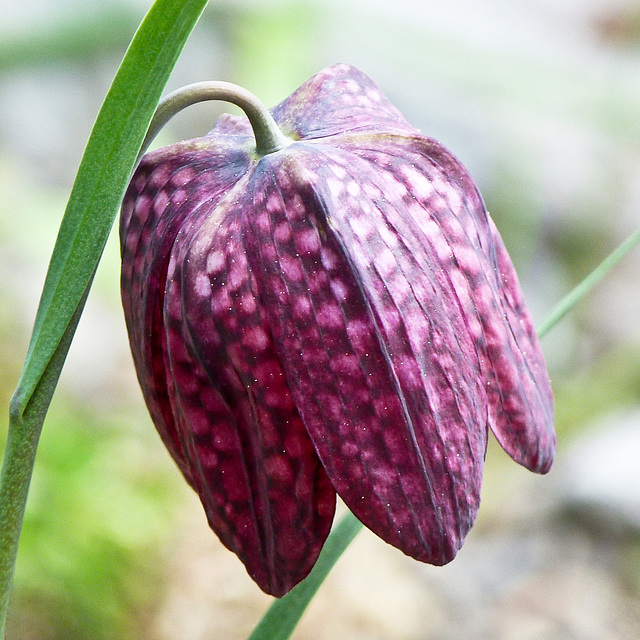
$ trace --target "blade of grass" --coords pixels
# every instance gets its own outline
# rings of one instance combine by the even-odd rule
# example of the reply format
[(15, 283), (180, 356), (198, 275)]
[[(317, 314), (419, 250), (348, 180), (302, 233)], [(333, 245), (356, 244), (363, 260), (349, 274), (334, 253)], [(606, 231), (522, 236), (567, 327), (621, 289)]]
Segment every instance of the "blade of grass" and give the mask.
[(363, 526), (351, 512), (347, 512), (340, 521), (333, 529), (310, 575), (286, 595), (273, 603), (262, 618), (252, 633), (248, 640), (286, 640), (290, 637), (311, 600), (339, 558)]
[(640, 227), (626, 239), (571, 291), (557, 303), (538, 325), (538, 333), (541, 338), (551, 329), (559, 323), (606, 275), (611, 269), (617, 265), (628, 252), (640, 242)]
[(208, 0), (157, 0), (148, 13), (131, 44), (98, 116), (81, 162), (60, 229), (49, 267), (22, 376), (15, 397), (22, 408), (26, 405), (42, 374), (97, 265), (126, 187), (140, 145), (170, 73), (187, 38)]
[[(339, 558), (355, 537), (362, 525), (351, 513), (347, 513), (329, 535), (318, 561), (307, 578), (281, 599), (274, 601), (258, 623), (248, 640), (288, 640), (315, 594)], [(538, 333), (541, 338), (560, 322), (564, 316), (572, 310), (633, 247), (640, 243), (640, 228), (633, 233), (581, 282), (554, 307), (539, 325)]]
[(156, 0), (135, 35), (103, 104), (86, 147), (60, 228), (46, 278), (22, 375), (11, 401), (9, 432), (0, 482), (0, 638), (3, 634), (20, 530), (40, 431), (97, 266), (146, 131), (167, 80), (186, 41), (206, 5), (208, 0)]

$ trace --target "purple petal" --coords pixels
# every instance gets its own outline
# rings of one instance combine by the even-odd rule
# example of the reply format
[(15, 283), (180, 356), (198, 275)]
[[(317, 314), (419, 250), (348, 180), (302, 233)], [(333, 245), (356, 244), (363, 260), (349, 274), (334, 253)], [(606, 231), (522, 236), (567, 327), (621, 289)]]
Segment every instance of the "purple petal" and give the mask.
[[(417, 137), (411, 140), (372, 145), (343, 143), (343, 147), (372, 163), (375, 168), (395, 177), (399, 185), (394, 188), (403, 198), (396, 208), (412, 219), (432, 248), (431, 265), (439, 265), (439, 279), (450, 283), (450, 297), (457, 300), (477, 350), (489, 408), (489, 425), (504, 448), (516, 461), (533, 471), (544, 473), (548, 471), (554, 458), (556, 442), (553, 424), (553, 398), (542, 352), (512, 264), (497, 230), (485, 210), (481, 197), (463, 166), (445, 149), (429, 138)], [(394, 185), (391, 181), (385, 193), (393, 193)]]
[(309, 573), (329, 532), (335, 508), (335, 492), (322, 467), (294, 403), (274, 347), (256, 285), (246, 259), (237, 200), (246, 201), (247, 185), (243, 180), (192, 235), (175, 247), (169, 267), (165, 311), (171, 372), (174, 380), (174, 413), (179, 414), (182, 437), (192, 446), (193, 472), (209, 521), (223, 543), (240, 557), (253, 579), (267, 592), (280, 597)]
[[(202, 202), (217, 197), (237, 181), (238, 175), (245, 170), (247, 159), (222, 141), (217, 153), (210, 153), (203, 168), (203, 156), (192, 141), (149, 154), (145, 157), (132, 180), (123, 203), (120, 225), (122, 260), (121, 290), (123, 303), (132, 352), (143, 394), (153, 420), (162, 439), (188, 481), (193, 484), (183, 446), (173, 421), (168, 394), (166, 364), (166, 347), (162, 322), (162, 307), (168, 258), (175, 239), (188, 219), (196, 215)], [(199, 187), (209, 172), (215, 172), (218, 178), (217, 191), (204, 193)]]
[(361, 131), (416, 132), (395, 106), (391, 104), (374, 82), (360, 71), (347, 64), (336, 64), (316, 74), (295, 91), (292, 95), (272, 110), (275, 120), (282, 128), (284, 132), (297, 138), (310, 139), (341, 133)]
[[(516, 360), (521, 363), (519, 382), (520, 390), (526, 400), (524, 404), (528, 410), (523, 411), (520, 404), (504, 401), (500, 404), (491, 427), (500, 444), (515, 461), (537, 473), (545, 473), (549, 471), (555, 455), (557, 441), (554, 426), (553, 398), (548, 375), (538, 339), (531, 317), (524, 301), (515, 270), (495, 225), (490, 219), (491, 232), (496, 250), (497, 267), (495, 272), (499, 277), (501, 305), (515, 352), (521, 356)], [(510, 397), (503, 391), (503, 398)], [(498, 372), (497, 379), (503, 377)]]
[(382, 194), (379, 185), (394, 179), (354, 156), (323, 147), (321, 153), (295, 144), (283, 156), (269, 160), (250, 186), (254, 200), (244, 219), (247, 253), (291, 390), (316, 449), (336, 490), (363, 523), (388, 542), (421, 560), (440, 565), (454, 558), (477, 513), (486, 439), (487, 410), (477, 357), (463, 315), (449, 307), (450, 293), (434, 272), (433, 259), (421, 261), (415, 235), (401, 214), (385, 203), (392, 194)]

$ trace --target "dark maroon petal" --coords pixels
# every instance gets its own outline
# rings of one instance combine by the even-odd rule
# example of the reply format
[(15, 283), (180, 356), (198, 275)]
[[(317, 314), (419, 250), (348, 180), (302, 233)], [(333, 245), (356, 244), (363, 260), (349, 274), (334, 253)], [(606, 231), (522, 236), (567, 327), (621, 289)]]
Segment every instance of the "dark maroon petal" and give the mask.
[[(213, 151), (202, 152), (199, 141), (191, 141), (147, 154), (133, 177), (123, 203), (120, 225), (122, 264), (121, 288), (123, 304), (133, 357), (144, 397), (155, 425), (162, 439), (190, 484), (194, 482), (185, 456), (184, 445), (177, 430), (170, 405), (166, 366), (166, 347), (162, 315), (162, 309), (167, 266), (171, 249), (178, 235), (190, 218), (197, 217), (202, 203), (214, 201), (237, 181), (239, 176), (246, 171), (248, 160), (246, 155), (231, 147), (227, 141), (220, 140)], [(202, 184), (211, 182), (211, 175), (215, 175), (215, 183), (203, 191)]]
[(271, 338), (270, 330), (244, 250), (240, 219), (247, 202), (247, 183), (243, 180), (192, 235), (175, 248), (169, 268), (164, 320), (168, 329), (171, 372), (175, 383), (174, 393), (175, 411), (181, 414), (181, 434), (193, 449), (192, 462), (199, 492), (211, 525), (222, 541), (240, 557), (253, 579), (267, 592), (280, 597), (309, 573), (329, 532), (335, 508), (335, 493), (319, 460), (294, 403)]
[[(254, 213), (245, 217), (246, 248), (291, 391), (331, 482), (357, 517), (382, 538), (420, 560), (440, 565), (454, 558), (477, 513), (486, 439), (487, 411), (477, 357), (463, 316), (447, 307), (450, 296), (428, 262), (420, 263), (411, 236), (403, 238), (406, 222), (389, 218), (397, 213), (377, 206), (393, 195), (381, 193), (380, 180), (392, 179), (356, 157), (323, 147), (322, 153), (295, 144), (278, 158), (264, 159), (251, 187)], [(358, 162), (357, 181), (349, 174), (352, 162)]]

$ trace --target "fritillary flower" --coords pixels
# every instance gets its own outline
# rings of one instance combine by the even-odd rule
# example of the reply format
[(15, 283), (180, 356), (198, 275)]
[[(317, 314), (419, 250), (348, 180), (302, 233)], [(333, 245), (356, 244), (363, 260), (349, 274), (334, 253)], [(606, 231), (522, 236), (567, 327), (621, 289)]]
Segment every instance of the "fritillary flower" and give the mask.
[(474, 184), (464, 167), (448, 150), (410, 125), (368, 77), (348, 65), (336, 65), (317, 74), (270, 112), (279, 132), (272, 135), (244, 117), (222, 116), (210, 134), (147, 153), (132, 178), (121, 212), (122, 296), (134, 361), (146, 403), (159, 433), (188, 483), (198, 492), (210, 524), (222, 542), (238, 556), (261, 589), (278, 597), (286, 593), (311, 571), (331, 527), (337, 494), (361, 522), (385, 541), (418, 560), (440, 566), (454, 558), (476, 518), (489, 428), (512, 459), (534, 472), (547, 473), (555, 453), (552, 394), (543, 357), (511, 260)]

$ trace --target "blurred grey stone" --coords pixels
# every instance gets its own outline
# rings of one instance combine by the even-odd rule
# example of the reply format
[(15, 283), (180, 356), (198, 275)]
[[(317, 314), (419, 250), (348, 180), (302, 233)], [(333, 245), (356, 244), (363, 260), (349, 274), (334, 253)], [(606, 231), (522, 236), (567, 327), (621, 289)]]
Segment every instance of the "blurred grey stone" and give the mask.
[(593, 429), (559, 459), (557, 481), (560, 487), (560, 497), (565, 508), (572, 514), (594, 528), (602, 535), (613, 536), (640, 535), (640, 410), (635, 410), (609, 418), (604, 425)]

